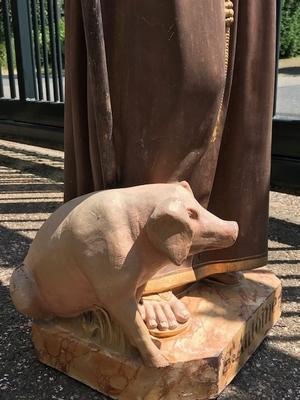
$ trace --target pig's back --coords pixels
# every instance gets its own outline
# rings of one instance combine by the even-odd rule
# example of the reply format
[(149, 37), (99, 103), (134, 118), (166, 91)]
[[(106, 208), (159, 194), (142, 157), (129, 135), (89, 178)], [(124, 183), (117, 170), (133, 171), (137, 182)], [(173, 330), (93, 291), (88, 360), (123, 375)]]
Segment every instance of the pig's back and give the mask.
[(53, 252), (55, 244), (58, 243), (61, 237), (61, 233), (69, 222), (71, 218), (75, 222), (82, 226), (81, 220), (91, 211), (99, 217), (98, 222), (99, 226), (106, 218), (108, 223), (116, 224), (125, 217), (129, 209), (135, 209), (139, 212), (144, 211), (146, 215), (156, 205), (157, 201), (169, 196), (174, 192), (174, 184), (155, 184), (151, 185), (143, 185), (134, 187), (94, 192), (74, 199), (64, 204), (55, 211), (41, 227), (31, 245), (28, 253), (23, 263), (28, 265), (40, 264), (45, 258), (49, 257), (49, 251)]
[(61, 230), (65, 223), (66, 219), (75, 208), (84, 201), (90, 195), (85, 195), (74, 199), (64, 204), (51, 214), (49, 218), (46, 220), (37, 233), (29, 249), (27, 256), (25, 257), (24, 264), (29, 266), (33, 266), (34, 264), (39, 263), (47, 256), (49, 246), (51, 243), (51, 239)]

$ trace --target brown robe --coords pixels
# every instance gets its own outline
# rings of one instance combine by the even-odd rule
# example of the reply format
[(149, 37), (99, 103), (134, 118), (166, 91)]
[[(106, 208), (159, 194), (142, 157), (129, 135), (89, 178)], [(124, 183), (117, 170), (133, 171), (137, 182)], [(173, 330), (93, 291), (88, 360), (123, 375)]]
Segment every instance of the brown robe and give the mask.
[(238, 221), (240, 229), (238, 240), (232, 248), (202, 254), (194, 258), (192, 268), (186, 265), (161, 271), (149, 284), (148, 291), (162, 290), (195, 280), (212, 273), (254, 268), (267, 263), (268, 198), (270, 169), (271, 131), (275, 62), (275, 35), (276, 3), (272, 0), (233, 0), (234, 20), (231, 16), (232, 2), (225, 0), (66, 0), (66, 92), (65, 115), (65, 200), (96, 190), (125, 186), (185, 179), (189, 182), (198, 201), (221, 218)]

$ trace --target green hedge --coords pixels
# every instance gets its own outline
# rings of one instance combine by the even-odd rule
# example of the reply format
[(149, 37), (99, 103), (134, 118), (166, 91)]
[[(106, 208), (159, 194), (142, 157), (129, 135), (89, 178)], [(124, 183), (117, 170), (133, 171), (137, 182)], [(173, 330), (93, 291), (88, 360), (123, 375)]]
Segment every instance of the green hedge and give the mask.
[(6, 50), (4, 41), (0, 42), (0, 63), (3, 68), (4, 65), (5, 67), (7, 62), (6, 55)]
[(300, 55), (300, 0), (282, 0), (281, 28), (280, 49), (280, 58), (286, 58)]

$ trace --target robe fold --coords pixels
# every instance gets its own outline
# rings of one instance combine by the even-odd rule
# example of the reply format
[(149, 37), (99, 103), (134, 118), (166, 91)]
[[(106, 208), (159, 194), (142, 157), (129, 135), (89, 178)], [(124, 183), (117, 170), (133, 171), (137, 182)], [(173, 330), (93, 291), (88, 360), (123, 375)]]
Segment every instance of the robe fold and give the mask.
[(274, 92), (276, 24), (276, 2), (270, 0), (185, 0), (65, 0), (66, 26), (66, 71), (65, 132), (65, 200), (96, 190), (178, 180), (187, 180), (199, 202), (221, 218), (238, 221), (240, 232), (235, 245), (227, 249), (203, 253), (194, 257), (192, 267), (188, 261), (180, 267), (171, 266), (161, 270), (149, 283), (145, 291), (152, 292), (169, 289), (213, 273), (255, 268), (267, 264), (267, 238), (271, 143), (271, 130)]

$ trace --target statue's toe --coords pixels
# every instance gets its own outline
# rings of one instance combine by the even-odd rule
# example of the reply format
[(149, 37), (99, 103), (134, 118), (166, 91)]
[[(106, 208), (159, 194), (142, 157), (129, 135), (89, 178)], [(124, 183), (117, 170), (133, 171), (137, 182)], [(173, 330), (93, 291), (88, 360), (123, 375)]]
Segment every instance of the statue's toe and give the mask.
[(190, 317), (190, 314), (184, 304), (171, 292), (167, 292), (149, 296), (144, 296), (142, 302), (139, 306), (139, 311), (149, 330), (155, 329), (156, 328), (161, 331), (172, 330), (176, 330), (178, 325), (186, 323)]
[(173, 312), (176, 319), (179, 323), (183, 323), (187, 322), (190, 317), (190, 314), (185, 305), (178, 299), (173, 295), (173, 297), (170, 303), (170, 306)]

